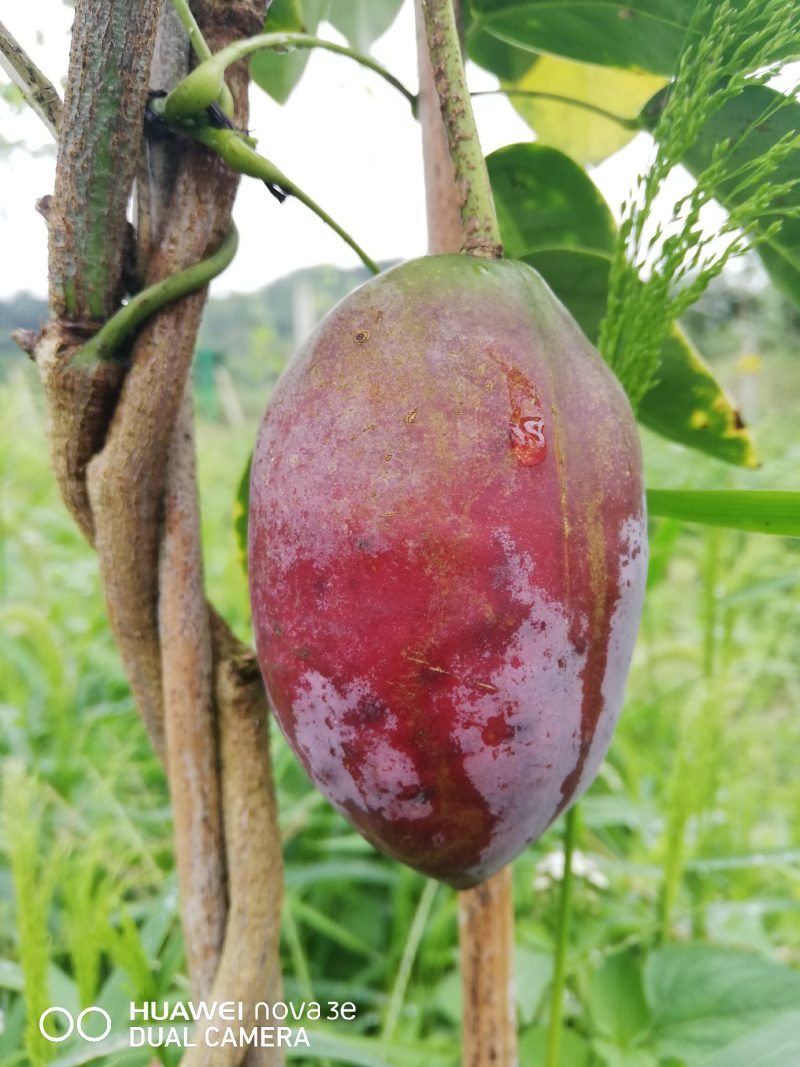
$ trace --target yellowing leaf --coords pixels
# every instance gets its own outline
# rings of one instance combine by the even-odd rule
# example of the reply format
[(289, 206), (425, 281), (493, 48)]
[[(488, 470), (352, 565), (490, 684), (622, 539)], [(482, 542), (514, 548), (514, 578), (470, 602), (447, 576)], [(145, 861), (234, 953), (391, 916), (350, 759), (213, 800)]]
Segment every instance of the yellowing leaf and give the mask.
[[(595, 106), (621, 117), (635, 119), (651, 95), (666, 84), (666, 79), (652, 74), (587, 64), (543, 54), (517, 82), (503, 82), (503, 88), (531, 92), (552, 94)], [(620, 149), (634, 136), (636, 131), (575, 104), (558, 102), (542, 98), (523, 97), (512, 94), (509, 99), (520, 115), (536, 133), (541, 142), (558, 148), (579, 162), (596, 164)]]

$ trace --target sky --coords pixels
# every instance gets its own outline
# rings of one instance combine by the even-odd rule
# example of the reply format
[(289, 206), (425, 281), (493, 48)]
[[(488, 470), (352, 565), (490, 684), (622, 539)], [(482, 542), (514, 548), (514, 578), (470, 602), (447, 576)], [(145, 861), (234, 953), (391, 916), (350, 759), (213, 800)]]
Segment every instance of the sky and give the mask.
[[(426, 252), (424, 194), (419, 130), (403, 97), (372, 73), (344, 57), (314, 51), (302, 81), (285, 106), (278, 106), (255, 86), (251, 90), (251, 129), (264, 153), (339, 222), (377, 260), (409, 258)], [(235, 261), (212, 287), (217, 294), (258, 289), (292, 270), (322, 262), (351, 267), (359, 263), (354, 253), (302, 205), (290, 199), (280, 205), (258, 181), (244, 178), (234, 211), (241, 242)], [(44, 222), (34, 211), (34, 200), (53, 190), (55, 155), (16, 150), (0, 159), (0, 249), (6, 250), (0, 259), (0, 299), (24, 289), (45, 296), (47, 242)], [(66, 73), (72, 10), (60, 0), (39, 0), (34, 4), (14, 4), (7, 26), (52, 81), (60, 85)], [(502, 96), (476, 98), (474, 106), (483, 150), (486, 154), (503, 145), (532, 139), (531, 131)], [(413, 6), (407, 1), (393, 25), (372, 50), (375, 56), (413, 90), (417, 85)], [(650, 139), (641, 135), (591, 174), (614, 210), (619, 205), (636, 175), (645, 169), (652, 149)], [(5, 107), (0, 115), (3, 136), (40, 149), (52, 143), (42, 123), (30, 112), (12, 116)], [(467, 74), (471, 90), (491, 89), (498, 85), (494, 77), (471, 64)], [(322, 27), (325, 37), (341, 40), (330, 26)]]

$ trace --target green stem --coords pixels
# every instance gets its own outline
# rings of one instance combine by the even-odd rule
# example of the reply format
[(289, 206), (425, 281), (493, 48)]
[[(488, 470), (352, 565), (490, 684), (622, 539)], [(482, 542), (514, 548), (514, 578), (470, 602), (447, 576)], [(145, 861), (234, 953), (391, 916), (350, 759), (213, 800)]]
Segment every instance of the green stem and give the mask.
[(215, 151), (235, 171), (261, 180), (271, 186), (275, 186), (296, 198), (314, 213), (353, 249), (370, 272), (377, 275), (381, 271), (377, 265), (347, 232), (309, 196), (270, 161), (256, 152), (239, 131), (231, 129), (222, 129), (210, 126), (195, 126), (179, 126), (184, 132)]
[(562, 880), (557, 933), (554, 955), (554, 971), (552, 984), (550, 1016), (547, 1039), (545, 1067), (559, 1067), (560, 1044), (563, 1014), (563, 1004), (566, 981), (566, 966), (572, 910), (572, 903), (574, 876), (572, 864), (575, 846), (577, 823), (577, 807), (573, 806), (566, 814), (564, 829), (564, 868)]
[(212, 58), (212, 53), (191, 10), (188, 0), (172, 0), (172, 5), (189, 37), (190, 43), (196, 55), (201, 62)]
[(381, 1041), (386, 1043), (390, 1042), (400, 1015), (412, 969), (425, 929), (430, 911), (439, 885), (434, 880), (428, 880), (420, 897), (404, 949), (390, 998), (381, 1034)]
[(452, 0), (423, 0), (422, 7), (429, 55), (452, 160), (464, 241), (464, 251), (485, 258), (501, 258), (502, 247), (488, 174), (478, 135), (466, 80), (460, 40)]
[(89, 366), (95, 363), (113, 358), (124, 341), (147, 319), (163, 307), (202, 288), (227, 267), (235, 254), (238, 238), (235, 228), (231, 228), (217, 250), (208, 258), (154, 284), (135, 295), (107, 321), (95, 335), (83, 345), (72, 361), (72, 366)]
[[(212, 59), (213, 55), (191, 10), (188, 0), (172, 0), (172, 4), (188, 36), (192, 48), (201, 63)], [(217, 93), (214, 99), (228, 117), (232, 117), (234, 112), (234, 102), (230, 90), (224, 80), (224, 70), (223, 75), (220, 79)]]
[(542, 100), (574, 107), (587, 111), (632, 131), (637, 131), (645, 129), (644, 123), (637, 117), (624, 117), (588, 102), (552, 93), (509, 88), (503, 89), (478, 91), (471, 94), (472, 98), (498, 95)]
[(377, 61), (350, 48), (312, 35), (286, 32), (282, 33), (262, 34), (234, 42), (208, 58), (190, 73), (169, 95), (166, 102), (166, 115), (171, 120), (182, 119), (199, 114), (215, 101), (223, 83), (224, 73), (228, 66), (255, 52), (266, 50), (287, 52), (297, 49), (309, 49), (318, 48), (350, 58), (377, 74), (404, 96), (416, 115), (417, 97), (409, 89)]

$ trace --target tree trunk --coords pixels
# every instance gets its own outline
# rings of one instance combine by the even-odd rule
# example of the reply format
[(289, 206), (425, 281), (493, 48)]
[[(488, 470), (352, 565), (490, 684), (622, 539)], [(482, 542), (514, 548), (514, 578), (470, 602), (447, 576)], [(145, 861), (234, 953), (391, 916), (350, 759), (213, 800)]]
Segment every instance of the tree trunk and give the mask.
[[(278, 938), (282, 885), (282, 864), (268, 746), (268, 707), (255, 658), (205, 601), (189, 365), (207, 292), (197, 292), (170, 305), (149, 319), (131, 344), (128, 357), (85, 368), (72, 360), (80, 346), (116, 309), (133, 278), (150, 285), (207, 257), (228, 233), (238, 178), (214, 155), (191, 141), (141, 144), (144, 109), (149, 89), (168, 89), (189, 69), (189, 41), (169, 5), (161, 12), (152, 0), (77, 0), (54, 193), (49, 209), (51, 321), (33, 348), (47, 399), (52, 464), (65, 502), (98, 555), (110, 622), (142, 717), (168, 775), (174, 811), (175, 846), (188, 965), (194, 998), (254, 1002), (281, 998)], [(212, 50), (261, 29), (266, 0), (196, 0), (193, 12)], [(272, 1067), (284, 1061), (280, 1049), (214, 1051), (214, 1067)], [(228, 72), (239, 127), (247, 126), (247, 70), (241, 63)], [(183, 1059), (187, 1067), (210, 1064), (212, 1054), (198, 1043)], [(126, 215), (135, 175), (137, 179), (137, 230), (134, 236)]]

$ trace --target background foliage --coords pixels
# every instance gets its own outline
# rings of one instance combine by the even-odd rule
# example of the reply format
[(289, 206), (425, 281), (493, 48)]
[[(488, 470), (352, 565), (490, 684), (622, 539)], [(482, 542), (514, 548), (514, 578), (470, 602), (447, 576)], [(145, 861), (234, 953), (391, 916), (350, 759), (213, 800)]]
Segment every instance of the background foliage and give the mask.
[[(652, 521), (649, 593), (623, 717), (608, 759), (580, 807), (575, 913), (569, 930), (568, 991), (561, 1055), (562, 1067), (752, 1067), (786, 1067), (800, 1060), (800, 826), (794, 770), (800, 739), (800, 599), (797, 594), (800, 541), (691, 527)], [(38, 327), (47, 313), (39, 301), (22, 296), (0, 307), (0, 614), (5, 637), (0, 682), (0, 754), (3, 773), (0, 836), (0, 1066), (147, 1063), (148, 1055), (127, 1051), (127, 1002), (187, 998), (166, 782), (137, 718), (103, 615), (96, 563), (60, 504), (49, 471), (38, 382), (6, 338), (11, 327)], [(586, 95), (585, 85), (603, 86), (596, 100), (630, 122), (561, 121), (552, 101), (517, 105), (547, 144), (512, 146), (493, 155), (490, 168), (506, 245), (539, 268), (592, 337), (605, 309), (616, 224), (581, 167), (615, 150), (653, 115), (646, 104), (673, 73), (694, 0), (633, 2), (623, 9), (584, 0), (474, 0), (466, 5), (468, 54), (512, 89)], [(276, 736), (274, 754), (287, 872), (282, 941), (287, 999), (355, 1000), (357, 1023), (316, 1030), (314, 1063), (447, 1067), (458, 1063), (459, 985), (455, 894), (379, 856), (309, 786), (284, 742)], [(777, 289), (755, 259), (718, 279), (663, 346), (659, 380), (640, 407), (649, 484), (665, 488), (795, 488), (800, 448), (793, 422), (800, 399), (793, 230), (763, 257)], [(211, 302), (199, 341), (195, 368), (206, 567), (210, 595), (243, 636), (251, 636), (246, 591), (232, 520), (236, 493), (266, 398), (288, 356), (323, 312), (365, 275), (322, 267), (281, 280), (259, 293)], [(543, 1061), (563, 853), (558, 823), (514, 864), (521, 1063), (535, 1067)], [(395, 16), (400, 0), (274, 0), (270, 29), (313, 30), (327, 21), (365, 50)], [(103, 1045), (43, 1043), (31, 1021), (51, 1004), (104, 1006), (119, 1023)], [(308, 59), (262, 54), (253, 64), (254, 79), (279, 100), (288, 98)], [(733, 111), (720, 112), (707, 140), (750, 126), (752, 93)], [(793, 104), (767, 132), (772, 141), (796, 127)], [(685, 162), (697, 171), (705, 164), (700, 141)], [(735, 412), (756, 431), (757, 455)]]

